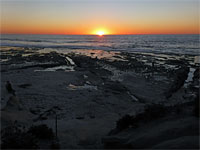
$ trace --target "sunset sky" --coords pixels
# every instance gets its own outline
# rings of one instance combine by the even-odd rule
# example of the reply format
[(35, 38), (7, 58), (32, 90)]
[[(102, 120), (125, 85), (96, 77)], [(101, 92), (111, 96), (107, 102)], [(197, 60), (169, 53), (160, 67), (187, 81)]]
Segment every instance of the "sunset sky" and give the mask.
[(95, 34), (100, 31), (102, 31), (106, 34), (199, 34), (199, 0), (1, 0), (1, 9), (0, 13), (1, 19), (1, 33), (26, 34)]

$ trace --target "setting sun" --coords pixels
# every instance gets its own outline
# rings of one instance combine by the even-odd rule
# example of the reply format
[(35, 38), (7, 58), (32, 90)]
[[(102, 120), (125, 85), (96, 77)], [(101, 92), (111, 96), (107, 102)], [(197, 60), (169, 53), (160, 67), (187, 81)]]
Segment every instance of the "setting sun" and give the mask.
[(105, 32), (103, 31), (99, 31), (98, 30), (97, 35), (101, 36), (105, 34)]
[(92, 34), (100, 36), (106, 35), (111, 33), (110, 32), (109, 33), (107, 29), (104, 29), (100, 28), (102, 29), (92, 30), (94, 31), (90, 34)]

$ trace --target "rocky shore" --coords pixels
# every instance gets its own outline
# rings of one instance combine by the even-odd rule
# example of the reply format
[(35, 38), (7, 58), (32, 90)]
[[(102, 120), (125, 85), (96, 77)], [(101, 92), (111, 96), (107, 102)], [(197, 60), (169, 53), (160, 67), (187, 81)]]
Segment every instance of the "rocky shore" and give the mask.
[[(33, 148), (79, 148), (84, 149), (93, 148), (137, 148), (179, 148), (183, 149), (188, 148), (192, 149), (199, 148), (199, 84), (199, 63), (195, 61), (198, 56), (186, 55), (139, 53), (130, 53), (110, 51), (94, 50), (71, 50), (46, 48), (42, 49), (37, 48), (1, 47), (1, 127), (2, 133), (6, 132), (8, 127), (21, 126), (25, 128), (21, 133), (32, 139), (32, 135), (37, 135), (35, 139), (41, 142), (31, 143)], [(41, 138), (37, 133), (42, 128), (54, 138), (51, 139)], [(2, 146), (10, 146), (6, 143), (7, 134), (3, 134), (1, 140)], [(9, 81), (11, 88), (16, 92), (9, 92), (7, 85)], [(12, 137), (19, 132), (15, 130)], [(23, 145), (16, 145), (23, 149)]]

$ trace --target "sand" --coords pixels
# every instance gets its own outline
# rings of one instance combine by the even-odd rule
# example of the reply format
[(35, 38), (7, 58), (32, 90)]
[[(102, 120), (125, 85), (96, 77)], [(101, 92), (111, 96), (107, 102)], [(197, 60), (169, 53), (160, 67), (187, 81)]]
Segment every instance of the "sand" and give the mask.
[[(57, 49), (30, 49), (23, 48), (1, 47), (1, 125), (2, 129), (10, 125), (16, 120), (27, 127), (36, 124), (46, 124), (55, 131), (55, 113), (46, 113), (52, 110), (58, 115), (58, 137), (60, 142), (61, 148), (104, 148), (105, 144), (102, 140), (116, 125), (117, 120), (126, 114), (135, 115), (143, 110), (146, 105), (155, 103), (167, 106), (172, 106), (194, 101), (195, 93), (192, 87), (199, 87), (199, 82), (193, 82), (194, 80), (190, 78), (187, 82), (188, 86), (174, 87), (176, 91), (169, 90), (177, 79), (176, 76), (180, 70), (189, 67), (194, 72), (198, 68), (198, 64), (193, 64), (194, 56), (162, 55), (116, 52), (112, 51), (92, 50), (77, 51), (73, 50), (60, 51)], [(169, 130), (170, 132), (182, 125), (184, 125), (177, 134), (185, 130), (189, 132), (190, 126), (195, 126), (195, 133), (197, 130), (197, 120), (188, 113), (185, 120), (178, 116), (174, 116), (173, 120), (158, 121), (148, 126), (124, 135), (120, 136), (120, 142), (124, 137), (128, 143), (133, 145), (138, 144), (135, 148), (140, 148), (145, 141), (162, 136), (167, 137), (171, 135), (165, 135)], [(170, 143), (180, 143), (178, 147), (184, 148), (184, 141), (188, 141), (193, 149), (191, 139), (196, 139), (197, 134), (181, 135), (173, 139), (157, 140), (155, 144), (145, 145), (148, 147), (162, 148), (164, 147), (169, 148)], [(14, 90), (16, 91), (17, 104), (14, 104), (14, 108), (9, 105), (8, 101), (12, 94), (8, 93), (5, 87), (6, 81), (10, 81)], [(137, 139), (132, 141), (126, 136), (133, 136)], [(15, 109), (19, 104), (22, 110)], [(170, 92), (171, 97), (165, 97)], [(186, 70), (186, 74), (192, 74)], [(158, 131), (156, 126), (161, 127)], [(157, 134), (154, 138), (155, 130)], [(144, 134), (142, 130), (146, 130)]]

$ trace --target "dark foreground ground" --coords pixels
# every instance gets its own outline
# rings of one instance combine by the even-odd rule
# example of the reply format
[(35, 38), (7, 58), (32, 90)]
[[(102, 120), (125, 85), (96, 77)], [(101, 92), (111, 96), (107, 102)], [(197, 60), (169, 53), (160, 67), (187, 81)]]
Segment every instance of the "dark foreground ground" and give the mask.
[(130, 53), (95, 50), (68, 50), (48, 49), (5, 47), (1, 47), (1, 148), (21, 148), (43, 149), (58, 148), (62, 149), (71, 148), (91, 149), (116, 148), (128, 148), (168, 149), (172, 148), (187, 149), (199, 149), (199, 61), (197, 56), (164, 54)]

